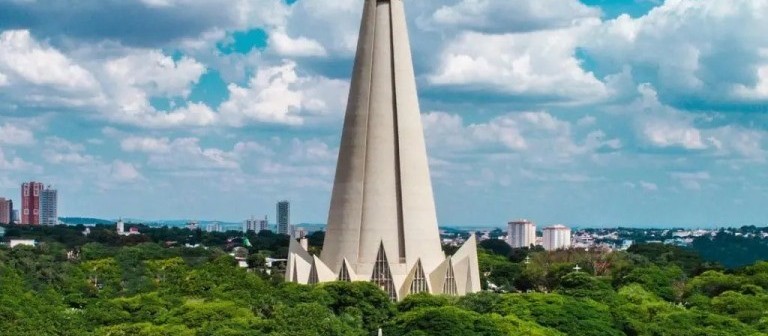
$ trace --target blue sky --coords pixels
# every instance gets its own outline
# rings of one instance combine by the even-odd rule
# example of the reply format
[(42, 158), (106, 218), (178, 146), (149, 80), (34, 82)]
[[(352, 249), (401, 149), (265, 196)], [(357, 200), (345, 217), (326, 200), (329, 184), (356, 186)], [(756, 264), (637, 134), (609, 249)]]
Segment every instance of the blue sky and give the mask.
[[(440, 225), (502, 225), (510, 219), (529, 218), (543, 225), (558, 223), (576, 226), (678, 226), (765, 225), (768, 218), (768, 146), (768, 19), (768, 0), (410, 0), (406, 4)], [(292, 221), (322, 223), (326, 217), (363, 0), (244, 0), (220, 1), (186, 0), (80, 1), (0, 0), (0, 195), (17, 200), (20, 182), (34, 179), (58, 186), (61, 216), (242, 220), (252, 215), (274, 217), (276, 200), (292, 200)]]

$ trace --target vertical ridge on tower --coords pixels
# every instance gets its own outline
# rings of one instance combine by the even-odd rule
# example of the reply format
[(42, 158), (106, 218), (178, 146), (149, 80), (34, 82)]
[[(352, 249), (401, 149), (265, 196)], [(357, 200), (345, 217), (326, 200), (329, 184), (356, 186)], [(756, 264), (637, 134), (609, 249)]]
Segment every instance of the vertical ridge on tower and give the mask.
[[(326, 268), (338, 272), (333, 279), (351, 278), (377, 282), (387, 271), (390, 287), (385, 288), (391, 296), (401, 298), (410, 293), (433, 289), (442, 292), (449, 261), (442, 250), (415, 80), (403, 0), (364, 0), (364, 7), (346, 114), (343, 128), (324, 244), (320, 258), (315, 260)], [(473, 235), (460, 258), (455, 256), (454, 261), (471, 266), (461, 270), (472, 279), (471, 286), (455, 289), (457, 295), (480, 291), (475, 239)], [(289, 258), (306, 257), (301, 253), (290, 253)], [(439, 284), (429, 282), (438, 278)], [(310, 263), (299, 263), (303, 268)], [(450, 272), (457, 271), (450, 265)]]

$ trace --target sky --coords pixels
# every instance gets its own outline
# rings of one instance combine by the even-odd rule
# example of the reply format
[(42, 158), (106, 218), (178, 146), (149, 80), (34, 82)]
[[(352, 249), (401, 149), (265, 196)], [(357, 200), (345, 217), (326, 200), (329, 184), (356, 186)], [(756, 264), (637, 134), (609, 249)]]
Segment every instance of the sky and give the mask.
[[(509, 220), (526, 217), (542, 225), (559, 223), (575, 226), (686, 226), (695, 227), (765, 225), (768, 219), (768, 42), (768, 0), (405, 0), (439, 221), (441, 225), (503, 225)], [(363, 0), (111, 0), (89, 1), (0, 0), (0, 195), (19, 201), (19, 184), (30, 179), (53, 185), (59, 190), (59, 215), (107, 218), (184, 219), (240, 221), (253, 215), (274, 217), (277, 200), (291, 200), (293, 223), (322, 223), (326, 221)]]

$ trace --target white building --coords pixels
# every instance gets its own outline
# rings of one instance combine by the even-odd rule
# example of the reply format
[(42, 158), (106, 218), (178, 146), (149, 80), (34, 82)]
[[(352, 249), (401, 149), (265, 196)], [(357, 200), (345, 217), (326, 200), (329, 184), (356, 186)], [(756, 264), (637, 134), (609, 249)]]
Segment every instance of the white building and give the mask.
[(206, 227), (206, 231), (209, 232), (222, 232), (222, 228), (221, 224), (217, 222), (212, 222), (214, 223), (209, 223)]
[(546, 251), (551, 251), (561, 249), (569, 248), (571, 245), (571, 231), (568, 227), (561, 225), (553, 225), (543, 229), (543, 245)]
[(124, 221), (121, 219), (116, 223), (116, 231), (118, 235), (125, 236), (136, 235), (140, 234), (140, 233), (137, 227), (130, 227), (128, 231), (125, 230), (125, 225)]
[(13, 248), (17, 246), (29, 246), (34, 247), (37, 245), (37, 241), (35, 240), (16, 239), (12, 239), (9, 243), (10, 248)]
[(534, 223), (528, 220), (522, 220), (512, 221), (508, 223), (507, 238), (507, 243), (514, 248), (518, 248), (529, 247), (536, 244), (536, 227)]
[(41, 191), (40, 202), (40, 223), (43, 225), (58, 225), (58, 203), (57, 190), (52, 188), (50, 185)]
[(263, 220), (261, 219), (257, 219), (253, 216), (244, 222), (243, 228), (243, 232), (253, 231), (257, 233), (261, 231), (268, 230), (268, 220), (266, 215)]
[(117, 221), (116, 226), (116, 231), (118, 235), (123, 235), (126, 233), (125, 228), (125, 224), (122, 219), (121, 219)]

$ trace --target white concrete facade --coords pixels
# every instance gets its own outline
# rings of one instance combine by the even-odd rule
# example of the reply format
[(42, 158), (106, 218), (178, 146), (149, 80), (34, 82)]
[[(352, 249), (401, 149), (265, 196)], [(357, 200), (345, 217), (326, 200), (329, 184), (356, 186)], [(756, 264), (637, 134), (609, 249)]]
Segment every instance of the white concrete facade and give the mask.
[(536, 244), (536, 227), (533, 222), (526, 220), (519, 220), (515, 221), (508, 222), (507, 239), (507, 243), (514, 248), (518, 248), (529, 247)]
[(568, 227), (561, 225), (553, 225), (543, 229), (543, 246), (545, 250), (550, 251), (569, 248), (571, 245), (571, 231)]
[(381, 286), (395, 300), (411, 293), (424, 292), (462, 295), (480, 290), (475, 238), (471, 237), (453, 257), (446, 257), (441, 247), (410, 48), (402, 0), (364, 0), (365, 4), (346, 115), (344, 124), (324, 246), (320, 257), (310, 255), (292, 240), (285, 280), (303, 283), (343, 280), (352, 281), (371, 281)]

